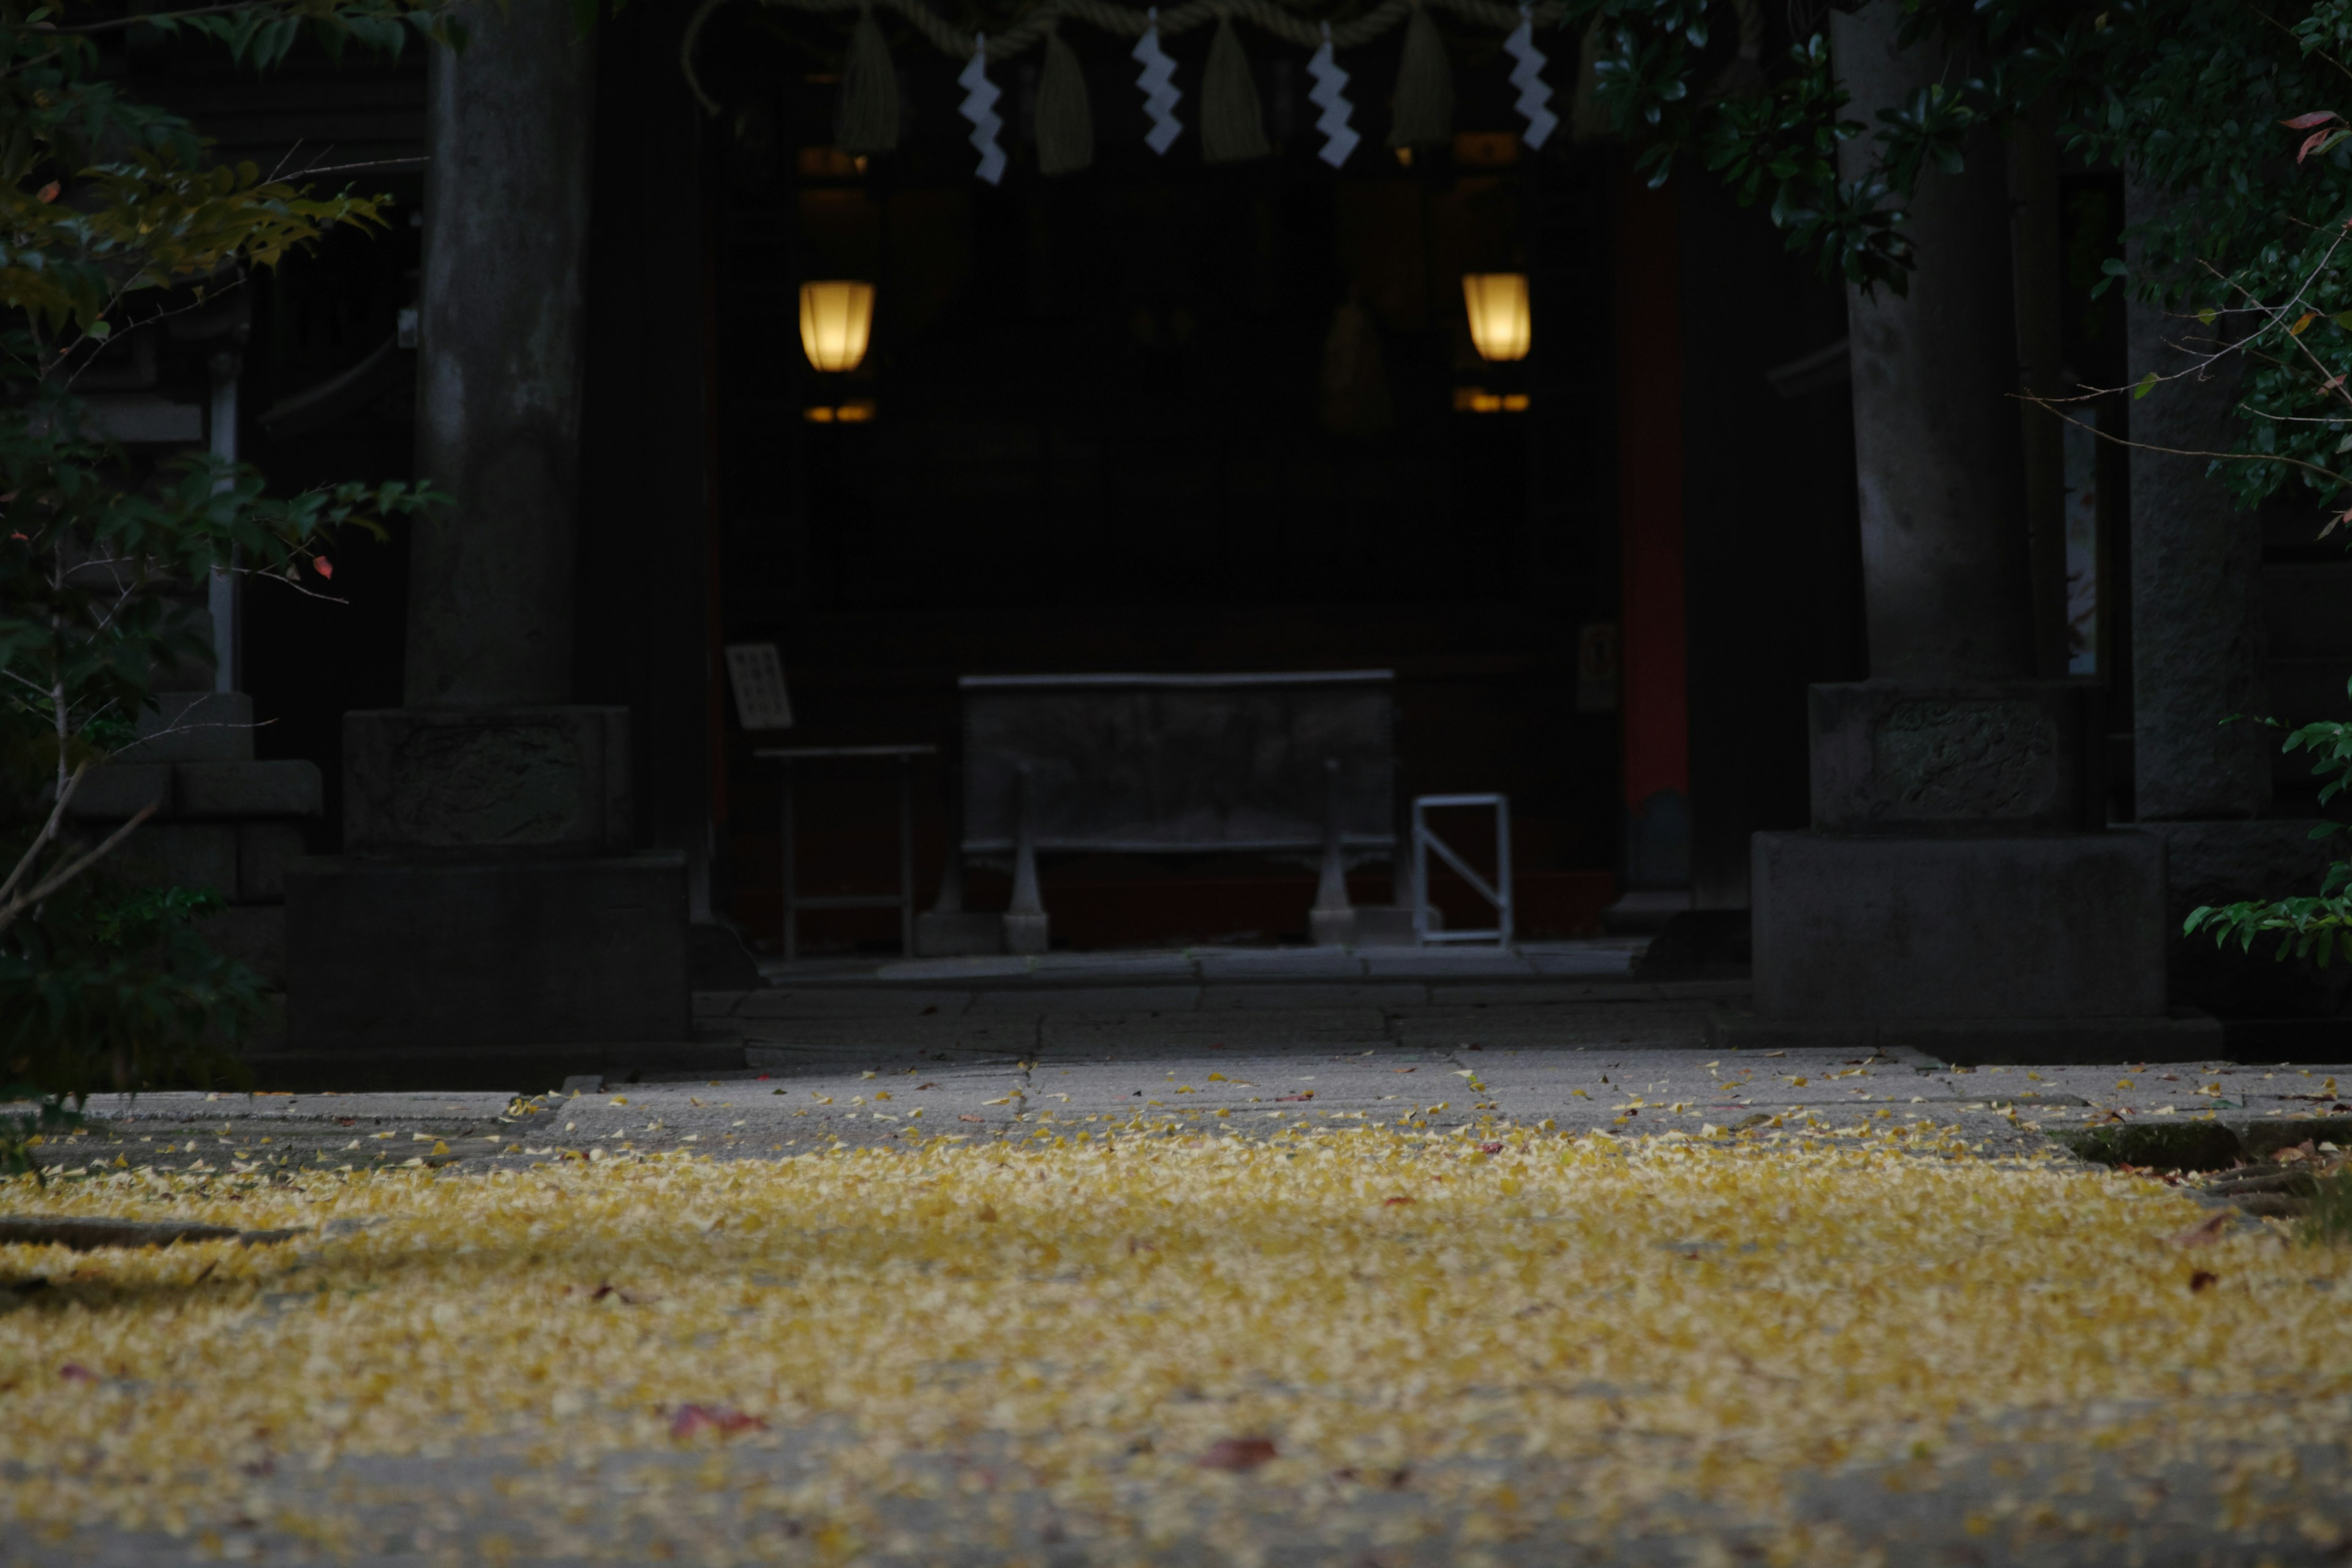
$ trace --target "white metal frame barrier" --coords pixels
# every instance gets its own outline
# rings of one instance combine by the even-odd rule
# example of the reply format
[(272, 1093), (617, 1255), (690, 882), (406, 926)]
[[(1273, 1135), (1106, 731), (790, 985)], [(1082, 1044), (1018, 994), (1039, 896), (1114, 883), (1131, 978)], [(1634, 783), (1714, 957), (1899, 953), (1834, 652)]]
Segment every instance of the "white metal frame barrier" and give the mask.
[[(1419, 795), (1412, 800), (1411, 818), (1413, 891), (1413, 924), (1417, 942), (1427, 943), (1493, 941), (1507, 947), (1513, 940), (1514, 918), (1511, 846), (1507, 796), (1498, 794)], [(1497, 924), (1491, 929), (1431, 931), (1427, 855), (1432, 850), (1497, 910)], [(1497, 865), (1496, 884), (1491, 884), (1430, 829), (1423, 816), (1429, 808), (1491, 807), (1494, 812)]]

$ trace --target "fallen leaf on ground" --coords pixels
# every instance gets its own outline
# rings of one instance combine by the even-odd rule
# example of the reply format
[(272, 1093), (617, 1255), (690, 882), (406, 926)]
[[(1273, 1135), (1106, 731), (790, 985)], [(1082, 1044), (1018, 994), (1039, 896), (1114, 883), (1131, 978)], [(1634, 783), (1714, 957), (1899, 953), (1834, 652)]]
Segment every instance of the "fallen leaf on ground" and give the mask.
[(2169, 1238), (2173, 1245), (2186, 1247), (2202, 1245), (2218, 1239), (2231, 1219), (2231, 1210), (2218, 1211), (2198, 1225), (2179, 1232)]
[(688, 1437), (705, 1432), (731, 1435), (749, 1430), (766, 1430), (768, 1425), (762, 1418), (748, 1415), (726, 1405), (706, 1405), (688, 1404), (679, 1407), (671, 1422), (670, 1431), (673, 1437)]
[(1251, 1470), (1276, 1458), (1277, 1451), (1273, 1440), (1261, 1437), (1221, 1438), (1202, 1454), (1196, 1462), (1202, 1468), (1238, 1472)]

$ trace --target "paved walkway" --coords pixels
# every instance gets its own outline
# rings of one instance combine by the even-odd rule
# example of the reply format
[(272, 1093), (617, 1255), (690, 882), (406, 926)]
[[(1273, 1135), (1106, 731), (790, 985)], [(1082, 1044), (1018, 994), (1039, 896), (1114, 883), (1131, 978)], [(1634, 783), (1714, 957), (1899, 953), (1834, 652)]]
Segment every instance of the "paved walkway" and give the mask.
[[(1383, 1127), (1430, 1160), (1524, 1148), (1524, 1131), (1599, 1132), (1638, 1147), (1688, 1134), (1709, 1158), (1729, 1147), (1713, 1131), (1794, 1152), (1804, 1133), (1917, 1129), (1917, 1136), (1814, 1145), (1896, 1151), (1905, 1169), (2028, 1182), (2046, 1129), (2118, 1120), (2252, 1122), (2334, 1111), (2352, 1068), (2200, 1064), (1953, 1069), (1915, 1053), (1716, 1052), (1704, 1040), (1707, 1011), (1745, 998), (1742, 981), (1646, 983), (1629, 972), (1630, 943), (1378, 955), (1224, 952), (771, 967), (769, 988), (698, 996), (698, 1030), (742, 1067), (661, 1081), (578, 1080), (530, 1094), (147, 1095), (92, 1101), (93, 1129), (46, 1151), (53, 1169), (110, 1178), (143, 1168), (221, 1174), (194, 1190), (299, 1192), (294, 1172), (415, 1168), (549, 1173), (482, 1184), (513, 1192), (614, 1172), (656, 1152), (751, 1162), (845, 1148), (978, 1151), (983, 1175), (1087, 1154), (1107, 1141), (1177, 1162), (1361, 1146), (1329, 1135)], [(2020, 1408), (2017, 1427), (1956, 1428), (1934, 1463), (1799, 1475), (1789, 1504), (1823, 1544), (1812, 1562), (2239, 1563), (2337, 1562), (2348, 1549), (2337, 1449), (2282, 1470), (2303, 1433), (2335, 1434), (2345, 1416), (2335, 1394), (2267, 1394), (2240, 1415), (2221, 1388), (2147, 1407)], [(400, 1458), (350, 1454), (329, 1470), (251, 1471), (257, 1518), (282, 1506), (339, 1519), (370, 1543), (350, 1561), (399, 1565), (484, 1561), (490, 1543), (526, 1537), (525, 1560), (582, 1562), (691, 1516), (723, 1532), (767, 1528), (758, 1509), (866, 1451), (845, 1429), (780, 1420), (775, 1433), (716, 1456), (617, 1425), (572, 1469), (471, 1437)], [(1234, 1537), (1178, 1536), (1156, 1562), (1370, 1564), (1761, 1562), (1765, 1540), (1662, 1497), (1601, 1547), (1486, 1534), (1470, 1493), (1549, 1497), (1575, 1475), (1536, 1456), (1430, 1461), (1393, 1482), (1354, 1473), (1234, 1491)], [(982, 1432), (892, 1460), (873, 1484), (921, 1494), (865, 1560), (913, 1563), (1110, 1562), (1059, 1537), (1054, 1489), (992, 1453)], [(0, 1541), (0, 1563), (182, 1563), (226, 1551), (276, 1563), (313, 1560), (300, 1538), (233, 1531), (216, 1546), (97, 1529), (39, 1543)], [(630, 1386), (686, 1354), (656, 1308), (598, 1352), (600, 1373)], [(2203, 1435), (2155, 1470), (2064, 1436), (2084, 1422), (2154, 1435), (2194, 1410)], [(1655, 1377), (1629, 1365), (1620, 1384), (1527, 1385), (1532, 1411), (1585, 1399), (1607, 1433)], [(213, 1308), (238, 1333), (315, 1299), (284, 1289)], [(818, 1542), (748, 1534), (727, 1550), (764, 1561), (830, 1561)], [(2195, 1293), (2200, 1260), (2149, 1242), (2143, 1251), (2162, 1291)], [(2335, 1264), (2292, 1258), (2266, 1291), (2333, 1289)], [(1755, 1398), (1727, 1331), (1700, 1336), (1730, 1358), (1711, 1400)], [(1629, 1426), (1604, 1446), (1627, 1462), (1660, 1435)], [(315, 1265), (267, 1248), (228, 1272)], [(1774, 1300), (1838, 1302), (1826, 1275)], [(1726, 1311), (1748, 1298), (1716, 1293), (1678, 1305)], [(566, 1222), (559, 1206), (527, 1245), (552, 1244)], [(1498, 1389), (1535, 1375), (1505, 1361), (1491, 1372)], [(1933, 1342), (1951, 1330), (1927, 1316), (1906, 1331)], [(2231, 1281), (2262, 1252), (2212, 1266)], [(1061, 1275), (1038, 1274), (1024, 1290), (1062, 1290)], [(1635, 1203), (1622, 1225), (1664, 1224)], [(2126, 1268), (2116, 1290), (2150, 1289)]]

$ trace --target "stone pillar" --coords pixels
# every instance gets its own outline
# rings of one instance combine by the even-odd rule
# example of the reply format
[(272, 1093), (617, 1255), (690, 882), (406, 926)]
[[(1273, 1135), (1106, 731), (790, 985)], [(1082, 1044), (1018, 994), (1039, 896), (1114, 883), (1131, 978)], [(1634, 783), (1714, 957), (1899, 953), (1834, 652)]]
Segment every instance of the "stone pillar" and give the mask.
[[(2236, 506), (2204, 458), (2172, 453), (2229, 450), (2243, 362), (2233, 355), (2204, 373), (2168, 381), (2127, 406), (2131, 425), (2129, 535), (2135, 812), (2143, 829), (2166, 840), (2168, 855), (2169, 976), (2174, 997), (2237, 1020), (2330, 1019), (2346, 990), (2342, 974), (2216, 948), (2210, 936), (2181, 937), (2180, 921), (2197, 906), (2317, 891), (2331, 849), (2310, 839), (2311, 818), (2273, 816), (2279, 732), (2252, 722), (2224, 723), (2229, 714), (2273, 715), (2291, 722), (2319, 715), (2277, 713), (2269, 689), (2263, 528), (2260, 512)], [(2215, 348), (2214, 330), (2136, 299), (2126, 304), (2129, 378), (2177, 375)], [(2134, 181), (2126, 185), (2126, 225), (2137, 226), (2161, 215), (2163, 194)], [(2263, 1031), (2275, 1037), (2246, 1053), (2266, 1057), (2303, 1048), (2296, 1028), (2271, 1025)], [(2311, 566), (2285, 564), (2273, 571), (2309, 574)]]
[(686, 1060), (690, 1029), (684, 859), (679, 854), (636, 854), (627, 709), (571, 705), (593, 48), (563, 6), (475, 2), (466, 51), (432, 59), (419, 352), (418, 473), (452, 500), (417, 522), (414, 537), (404, 709), (346, 714), (344, 856), (305, 860), (289, 879), (289, 1026), (297, 1077), (350, 1083), (417, 1078), (539, 1089), (572, 1070)]
[[(1963, 174), (1927, 173), (1907, 211), (1917, 259), (1906, 296), (1849, 289), (1849, 327), (1870, 669), (1875, 680), (2005, 680), (2034, 673), (2024, 521), (2023, 458), (2013, 400), (2016, 380), (2006, 159), (1997, 132), (1988, 126), (1971, 142)], [(1857, 15), (1832, 14), (1836, 66), (1861, 121), (1944, 78), (1942, 56), (1924, 47), (1898, 55), (1893, 48), (1894, 6), (1882, 0)], [(1860, 136), (1840, 147), (1842, 178), (1864, 177), (1874, 143)]]
[[(1917, 262), (1906, 295), (1851, 293), (1848, 311), (1871, 679), (1811, 689), (1811, 830), (1754, 836), (1755, 1014), (1719, 1016), (1715, 1027), (1732, 1041), (1914, 1047), (1959, 1061), (2182, 1058), (2216, 1049), (2218, 1026), (2166, 1014), (2161, 841), (2086, 821), (2081, 692), (2063, 681), (2036, 679), (2012, 289), (2008, 159), (1990, 130), (1969, 148), (1963, 174), (1929, 173), (1906, 205)], [(1835, 61), (1861, 121), (1958, 72), (1931, 40), (1898, 51), (1896, 0), (1832, 16)], [(1866, 142), (1843, 147), (1844, 178), (1863, 176)]]
[[(2262, 528), (2258, 513), (2236, 508), (2221, 484), (2206, 474), (2210, 459), (2151, 451), (2149, 446), (2203, 451), (2227, 450), (2242, 362), (2233, 355), (2206, 374), (2170, 381), (2129, 405), (2130, 549), (2136, 816), (2141, 820), (2239, 819), (2264, 816), (2273, 804), (2272, 755), (2276, 738), (2259, 725), (2222, 723), (2227, 714), (2268, 712), (2262, 590)], [(2150, 372), (2173, 376), (2193, 363), (2212, 331), (2135, 298), (2126, 305), (2129, 377), (2135, 382)], [(2126, 187), (2126, 225), (2137, 225), (2158, 215), (2161, 199), (2136, 182)]]
[(572, 693), (573, 547), (576, 531), (593, 73), (592, 43), (579, 35), (569, 6), (543, 5), (473, 7), (474, 37), (463, 53), (436, 52), (430, 75), (425, 244), (419, 312), (418, 474), (457, 500), (418, 521), (413, 538), (404, 701), (412, 708), (493, 708), (563, 702)]

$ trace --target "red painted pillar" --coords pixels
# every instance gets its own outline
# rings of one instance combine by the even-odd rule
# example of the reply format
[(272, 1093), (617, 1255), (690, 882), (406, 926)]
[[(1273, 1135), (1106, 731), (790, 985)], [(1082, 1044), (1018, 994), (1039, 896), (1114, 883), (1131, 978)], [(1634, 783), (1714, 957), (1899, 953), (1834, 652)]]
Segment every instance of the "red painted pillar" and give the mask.
[(1689, 784), (1684, 558), (1678, 240), (1674, 191), (1650, 189), (1628, 168), (1622, 185), (1616, 230), (1616, 339), (1618, 385), (1623, 783), (1626, 815), (1625, 880), (1633, 889), (1689, 887)]

